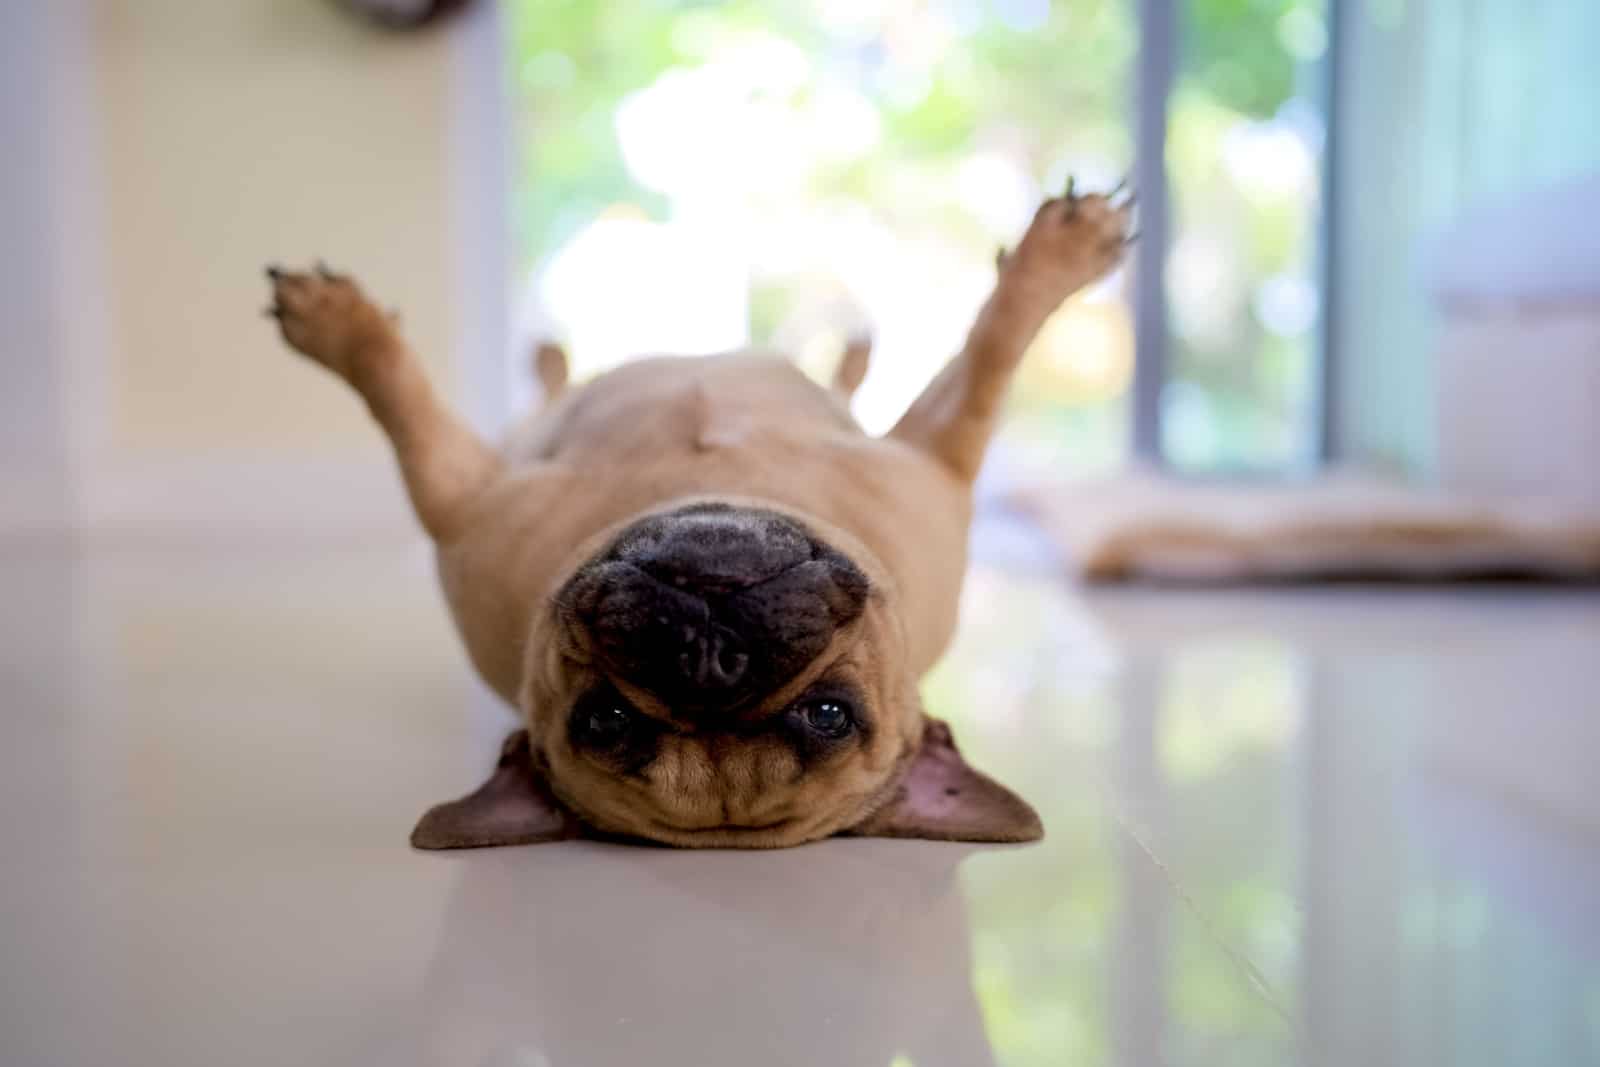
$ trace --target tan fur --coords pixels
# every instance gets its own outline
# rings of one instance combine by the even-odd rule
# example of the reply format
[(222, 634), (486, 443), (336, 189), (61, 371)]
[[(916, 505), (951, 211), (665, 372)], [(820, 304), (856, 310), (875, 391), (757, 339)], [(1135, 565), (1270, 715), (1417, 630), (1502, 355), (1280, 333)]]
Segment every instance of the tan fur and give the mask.
[[(346, 379), (363, 395), (394, 444), (417, 513), (436, 543), (441, 581), (469, 653), (485, 680), (521, 713), (555, 794), (596, 829), (688, 845), (775, 847), (820, 838), (858, 825), (885, 803), (922, 739), (925, 722), (915, 687), (952, 637), (966, 556), (972, 482), (999, 417), (1007, 384), (1039, 326), (1067, 295), (1106, 272), (1121, 255), (1128, 210), (1101, 196), (1065, 197), (1044, 203), (1018, 248), (1005, 260), (995, 289), (958, 355), (885, 438), (863, 434), (844, 404), (866, 369), (866, 347), (853, 346), (834, 392), (813, 384), (782, 358), (759, 352), (633, 362), (585, 385), (565, 388), (565, 359), (541, 351), (536, 364), (552, 400), (512, 434), (507, 448), (495, 454), (440, 404), (389, 321), (339, 275), (273, 272), (277, 315), (288, 343)], [(871, 739), (847, 755), (802, 775), (794, 756), (760, 741), (673, 735), (641, 781), (623, 779), (571, 750), (563, 727), (567, 709), (596, 673), (553, 609), (554, 592), (623, 527), (644, 515), (704, 499), (755, 505), (790, 515), (865, 571), (873, 587), (865, 612), (802, 674), (751, 712), (768, 715), (824, 671), (849, 676), (867, 695)], [(628, 693), (642, 712), (670, 722), (673, 713), (643, 693)]]

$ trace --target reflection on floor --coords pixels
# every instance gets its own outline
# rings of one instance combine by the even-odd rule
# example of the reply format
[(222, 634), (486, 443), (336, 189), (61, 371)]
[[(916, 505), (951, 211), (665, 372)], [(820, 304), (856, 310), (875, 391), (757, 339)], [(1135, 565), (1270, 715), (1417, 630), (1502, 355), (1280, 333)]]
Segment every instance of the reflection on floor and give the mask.
[(0, 549), (1, 723), (0, 1064), (874, 1065), (1573, 1064), (1600, 1062), (1600, 710), (1600, 596), (1503, 588), (1471, 592), (1348, 589), (1251, 593), (1075, 592), (1036, 573), (979, 569), (957, 649), (926, 687), (931, 710), (951, 719), (970, 754), (1037, 803), (1050, 835), (1036, 848), (981, 850), (903, 842), (841, 841), (781, 853), (694, 853), (575, 844), (446, 857), (409, 853), (404, 837), (417, 811), (473, 782), (506, 722), (468, 677), (419, 549), (129, 546), (81, 552), (14, 542)]

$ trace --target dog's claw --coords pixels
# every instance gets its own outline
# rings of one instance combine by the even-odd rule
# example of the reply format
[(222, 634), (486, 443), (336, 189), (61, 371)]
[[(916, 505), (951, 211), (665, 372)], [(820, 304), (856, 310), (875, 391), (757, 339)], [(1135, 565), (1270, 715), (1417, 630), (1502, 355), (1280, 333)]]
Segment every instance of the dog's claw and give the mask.
[(335, 277), (335, 273), (328, 265), (325, 260), (318, 258), (315, 264), (315, 270), (320, 277), (325, 280), (331, 280)]
[(1003, 246), (996, 249), (995, 258), (995, 265), (997, 269), (1003, 268), (1009, 256), (1007, 249)]
[(1075, 198), (1075, 176), (1069, 174), (1063, 195), (1064, 199), (1070, 202)]
[(1136, 230), (1127, 234), (1123, 239), (1122, 243), (1125, 245), (1131, 245), (1140, 237), (1140, 232)]
[(265, 273), (271, 280), (276, 281), (284, 274), (283, 270), (275, 264), (269, 264), (265, 269)]
[(1113, 199), (1128, 186), (1128, 176), (1123, 176), (1114, 187), (1104, 194), (1107, 200)]

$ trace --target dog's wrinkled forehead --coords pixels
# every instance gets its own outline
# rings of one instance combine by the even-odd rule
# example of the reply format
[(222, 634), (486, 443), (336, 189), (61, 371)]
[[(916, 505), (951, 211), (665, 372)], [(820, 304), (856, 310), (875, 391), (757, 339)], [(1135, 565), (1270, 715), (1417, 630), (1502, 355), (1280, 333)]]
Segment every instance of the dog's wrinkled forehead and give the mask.
[(855, 620), (863, 611), (870, 584), (860, 568), (791, 519), (775, 512), (715, 503), (693, 505), (638, 520), (571, 577), (557, 598), (564, 619), (601, 668), (655, 695), (677, 713), (693, 715), (740, 709), (781, 686), (820, 654), (838, 630)]

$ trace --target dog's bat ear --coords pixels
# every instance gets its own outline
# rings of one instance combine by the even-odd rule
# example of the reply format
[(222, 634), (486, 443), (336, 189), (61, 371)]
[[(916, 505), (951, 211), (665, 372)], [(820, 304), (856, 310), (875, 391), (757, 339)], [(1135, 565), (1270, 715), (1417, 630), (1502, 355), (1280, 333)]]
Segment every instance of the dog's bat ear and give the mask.
[(505, 740), (497, 766), (486, 782), (472, 793), (460, 799), (436, 806), (425, 813), (411, 834), (411, 844), (420, 850), (461, 849), (541, 843), (577, 837), (581, 831), (580, 824), (554, 797), (533, 763), (527, 731), (518, 729)]
[(849, 832), (855, 836), (907, 838), (984, 843), (1018, 843), (1039, 840), (1043, 835), (1042, 823), (1033, 808), (1005, 787), (968, 765), (957, 749), (947, 723), (930, 718), (926, 720), (921, 745), (891, 802)]

